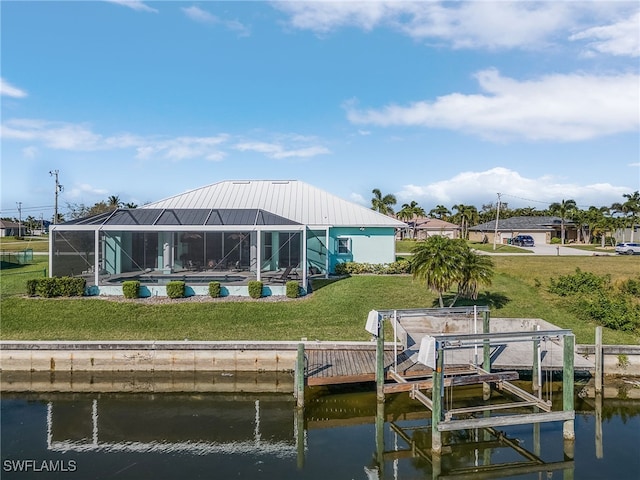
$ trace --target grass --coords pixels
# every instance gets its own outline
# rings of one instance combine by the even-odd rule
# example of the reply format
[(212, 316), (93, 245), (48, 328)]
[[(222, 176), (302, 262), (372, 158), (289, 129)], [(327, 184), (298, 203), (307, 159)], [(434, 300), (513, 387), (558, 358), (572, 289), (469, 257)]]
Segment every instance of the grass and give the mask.
[[(365, 340), (369, 338), (363, 327), (370, 309), (437, 307), (437, 298), (423, 286), (408, 276), (355, 276), (337, 281), (323, 280), (316, 282), (314, 294), (296, 301), (276, 302), (247, 300), (243, 302), (180, 302), (161, 304), (118, 302), (97, 298), (59, 299), (33, 299), (4, 294), (9, 277), (3, 269), (0, 277), (2, 289), (0, 335), (1, 339), (48, 340), (137, 340), (141, 339), (176, 340), (298, 340), (303, 336), (311, 340)], [(609, 273), (614, 281), (624, 278), (637, 278), (640, 271), (640, 257), (579, 257), (499, 256), (493, 258), (496, 268), (493, 284), (488, 290), (483, 290), (477, 303), (490, 305), (492, 317), (541, 318), (559, 326), (574, 330), (577, 343), (593, 343), (595, 324), (582, 322), (564, 305), (562, 299), (546, 292), (550, 277), (574, 273), (577, 267), (600, 275)], [(604, 328), (603, 338), (606, 344), (639, 344), (640, 336)]]
[(16, 237), (0, 237), (0, 250), (11, 252), (16, 252), (31, 248), (35, 252), (48, 252), (49, 244), (48, 236), (43, 237), (25, 237), (17, 241)]

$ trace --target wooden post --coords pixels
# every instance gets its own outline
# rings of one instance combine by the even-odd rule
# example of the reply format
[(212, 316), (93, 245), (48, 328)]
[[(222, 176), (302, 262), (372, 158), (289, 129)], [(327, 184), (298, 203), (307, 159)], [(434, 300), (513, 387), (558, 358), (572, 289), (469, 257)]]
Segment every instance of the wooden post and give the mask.
[(376, 431), (376, 461), (378, 468), (378, 476), (380, 479), (384, 479), (384, 434), (385, 412), (385, 403), (378, 400), (377, 404), (375, 425)]
[(303, 343), (299, 343), (297, 351), (297, 359), (295, 373), (295, 391), (297, 403), (297, 407), (304, 408), (305, 398), (304, 400), (305, 392), (305, 348)]
[(444, 354), (444, 350), (441, 343), (436, 340), (436, 368), (433, 374), (432, 403), (432, 453), (435, 455), (440, 455), (442, 450), (442, 444), (441, 433), (438, 429), (438, 425), (442, 419), (442, 390), (444, 385), (443, 378)]
[[(488, 338), (483, 341), (483, 364), (482, 368), (486, 371), (490, 373), (491, 371), (490, 344), (490, 341)], [(483, 314), (483, 333), (486, 334), (490, 333), (490, 321), (489, 312), (485, 311)], [(490, 384), (485, 382), (483, 385), (483, 400), (488, 401), (491, 395), (491, 391)]]
[[(574, 335), (564, 335), (563, 362), (563, 409), (565, 412), (574, 411), (574, 351), (575, 339)], [(575, 440), (574, 421), (572, 418), (571, 420), (565, 420), (563, 426), (563, 438), (566, 440)]]
[(297, 457), (297, 466), (300, 471), (304, 468), (305, 460), (305, 439), (304, 416), (304, 408), (296, 408), (296, 435)]
[[(541, 368), (540, 341), (537, 337), (533, 342), (533, 359), (532, 382), (532, 388), (534, 393), (537, 393), (539, 398), (541, 397)], [(536, 331), (540, 329), (540, 325), (536, 325), (534, 328)]]
[(602, 392), (603, 378), (603, 361), (602, 338), (602, 326), (597, 326), (595, 332), (595, 390), (596, 394)]
[(602, 410), (603, 396), (601, 392), (596, 392), (595, 397), (595, 414), (596, 412), (595, 421), (595, 443), (596, 459), (603, 459), (603, 447), (602, 416)]
[(378, 320), (378, 333), (377, 337), (376, 360), (376, 375), (377, 397), (378, 402), (385, 402), (384, 385), (385, 381), (384, 362), (384, 324), (379, 315)]

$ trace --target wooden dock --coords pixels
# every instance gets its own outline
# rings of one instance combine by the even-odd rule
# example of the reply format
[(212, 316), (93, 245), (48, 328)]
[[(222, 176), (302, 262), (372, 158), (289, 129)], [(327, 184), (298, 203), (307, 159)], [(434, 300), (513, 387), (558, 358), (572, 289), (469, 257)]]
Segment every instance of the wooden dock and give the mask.
[[(331, 385), (368, 382), (375, 382), (376, 362), (376, 354), (375, 343), (370, 348), (350, 349), (310, 349), (305, 350), (306, 358), (306, 385), (313, 386)], [(402, 372), (407, 377), (431, 375), (432, 370), (420, 364), (416, 364), (414, 359), (410, 358), (405, 352), (398, 351), (397, 370)], [(393, 349), (386, 349), (384, 356), (385, 368), (394, 365), (395, 355)]]

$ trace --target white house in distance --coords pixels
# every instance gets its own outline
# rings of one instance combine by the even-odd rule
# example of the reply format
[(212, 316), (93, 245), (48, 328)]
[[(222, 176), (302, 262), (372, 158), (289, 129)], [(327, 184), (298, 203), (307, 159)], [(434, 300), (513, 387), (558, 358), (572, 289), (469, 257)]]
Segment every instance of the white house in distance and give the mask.
[(133, 279), (139, 280), (149, 295), (162, 295), (167, 281), (184, 279), (193, 294), (206, 294), (209, 281), (218, 280), (223, 286), (223, 294), (236, 295), (246, 294), (248, 280), (260, 280), (268, 286), (267, 294), (283, 295), (285, 281), (297, 279), (303, 289), (307, 288), (309, 275), (331, 275), (339, 262), (392, 263), (395, 259), (395, 230), (406, 227), (405, 223), (340, 198), (303, 182), (294, 180), (274, 181), (252, 180), (247, 181), (223, 181), (180, 194), (134, 209), (123, 209), (51, 226), (50, 247), (50, 271), (52, 276), (84, 276), (92, 294), (120, 294), (122, 281)]

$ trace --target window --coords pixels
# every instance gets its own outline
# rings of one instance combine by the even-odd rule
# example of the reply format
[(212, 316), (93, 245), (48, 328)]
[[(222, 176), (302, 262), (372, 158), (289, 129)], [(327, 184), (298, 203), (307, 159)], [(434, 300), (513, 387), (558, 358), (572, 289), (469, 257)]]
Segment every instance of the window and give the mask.
[(347, 254), (351, 253), (350, 244), (350, 238), (338, 238), (337, 241), (337, 253), (340, 254)]

